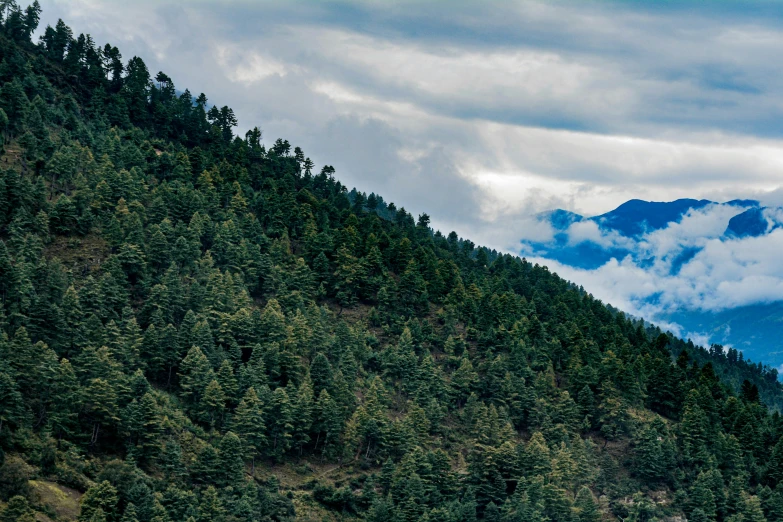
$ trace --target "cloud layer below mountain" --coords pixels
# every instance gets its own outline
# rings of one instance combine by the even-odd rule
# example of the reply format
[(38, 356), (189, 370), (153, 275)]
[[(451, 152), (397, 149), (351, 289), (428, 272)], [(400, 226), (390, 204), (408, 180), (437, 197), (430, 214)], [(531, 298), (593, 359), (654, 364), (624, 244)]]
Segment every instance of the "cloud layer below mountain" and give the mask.
[[(526, 249), (530, 259), (550, 266), (565, 278), (578, 282), (599, 298), (633, 314), (661, 323), (680, 333), (696, 337), (702, 332), (688, 332), (668, 319), (678, 311), (717, 312), (749, 305), (783, 300), (783, 264), (780, 259), (783, 248), (783, 229), (775, 227), (780, 223), (780, 209), (764, 209), (762, 213), (768, 230), (757, 237), (732, 237), (725, 234), (730, 219), (743, 211), (744, 207), (721, 204), (710, 204), (705, 207), (688, 211), (679, 222), (670, 223), (664, 228), (632, 237), (623, 236), (612, 230), (603, 230), (593, 221), (576, 222), (566, 229), (560, 239), (569, 249), (589, 242), (603, 249), (623, 252), (621, 256), (612, 258), (597, 268), (588, 270), (553, 261), (541, 247)], [(550, 238), (535, 237), (535, 242), (541, 245), (554, 243), (556, 231), (550, 227)]]

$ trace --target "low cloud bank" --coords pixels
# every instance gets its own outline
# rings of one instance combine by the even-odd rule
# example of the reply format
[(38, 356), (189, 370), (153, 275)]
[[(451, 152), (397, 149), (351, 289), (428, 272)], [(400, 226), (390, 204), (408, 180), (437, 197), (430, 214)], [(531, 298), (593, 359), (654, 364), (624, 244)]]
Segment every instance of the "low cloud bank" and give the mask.
[(540, 249), (527, 245), (522, 252), (532, 261), (547, 265), (562, 276), (579, 284), (598, 298), (632, 314), (655, 322), (679, 334), (706, 342), (707, 338), (704, 333), (684, 331), (677, 323), (668, 320), (674, 313), (685, 311), (716, 313), (735, 308), (783, 300), (783, 264), (780, 259), (783, 248), (783, 229), (778, 228), (781, 209), (763, 209), (762, 214), (767, 224), (767, 231), (758, 237), (733, 237), (725, 233), (730, 219), (747, 208), (721, 204), (712, 204), (700, 209), (688, 211), (679, 222), (671, 223), (664, 228), (630, 238), (598, 227), (594, 222), (584, 221), (572, 224), (563, 232), (569, 249), (590, 243), (603, 249), (624, 252), (621, 257), (612, 257), (596, 269), (586, 269), (555, 261)]

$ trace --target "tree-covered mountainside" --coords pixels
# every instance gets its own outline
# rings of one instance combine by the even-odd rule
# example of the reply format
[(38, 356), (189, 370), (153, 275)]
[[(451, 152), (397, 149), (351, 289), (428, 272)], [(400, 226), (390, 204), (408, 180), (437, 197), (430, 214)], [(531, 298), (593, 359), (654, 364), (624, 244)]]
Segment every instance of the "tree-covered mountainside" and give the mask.
[(45, 30), (38, 44), (29, 40), (38, 23), (38, 4), (22, 9), (7, 0), (0, 4), (0, 129), (3, 143), (0, 177), (0, 521), (77, 520), (84, 522), (193, 522), (261, 520), (365, 520), (373, 522), (674, 520), (751, 522), (783, 520), (783, 422), (777, 412), (783, 403), (776, 372), (741, 360), (736, 351), (703, 350), (631, 320), (541, 266), (476, 247), (473, 242), (431, 230), (427, 215), (415, 217), (376, 196), (347, 191), (327, 165), (318, 171), (301, 150), (280, 139), (265, 149), (259, 129), (234, 137), (235, 117), (230, 108), (208, 107), (206, 96), (179, 92), (163, 72), (153, 78), (140, 57), (124, 61), (118, 49), (72, 33), (63, 22)]

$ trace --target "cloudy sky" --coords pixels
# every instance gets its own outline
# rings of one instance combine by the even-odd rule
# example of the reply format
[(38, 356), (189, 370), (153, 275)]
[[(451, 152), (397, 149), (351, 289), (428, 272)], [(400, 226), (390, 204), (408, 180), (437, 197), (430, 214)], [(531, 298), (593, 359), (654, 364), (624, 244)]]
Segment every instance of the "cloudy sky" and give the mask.
[[(234, 107), (243, 131), (258, 124), (268, 145), (280, 136), (301, 147), (318, 165), (331, 164), (344, 184), (377, 193), (416, 214), (428, 211), (436, 227), (504, 251), (519, 252), (519, 238), (532, 234), (530, 214), (557, 207), (587, 215), (602, 214), (628, 199), (669, 200), (684, 197), (724, 200), (751, 197), (774, 203), (783, 203), (783, 61), (783, 16), (778, 3), (684, 2), (558, 2), (363, 1), (359, 2), (43, 0), (43, 26), (63, 17), (76, 33), (89, 32), (97, 42), (118, 45), (125, 59), (141, 55), (153, 73), (162, 70), (172, 77), (178, 88), (206, 93), (212, 103)], [(627, 302), (628, 291), (601, 296)], [(594, 286), (620, 278), (623, 272), (615, 271)]]
[(655, 2), (655, 8), (641, 8), (637, 2), (385, 2), (239, 2), (75, 0), (43, 0), (43, 26), (62, 16), (75, 30), (119, 46), (125, 58), (142, 55), (152, 71), (164, 70), (179, 87), (206, 93), (212, 103), (234, 107), (243, 130), (258, 124), (269, 144), (281, 136), (302, 147), (318, 164), (331, 163), (346, 184), (378, 193), (416, 213), (427, 210), (436, 225), (498, 248), (515, 249), (517, 221), (536, 211), (557, 206), (589, 215), (603, 212), (630, 198), (667, 200), (685, 196), (721, 199), (763, 195), (779, 187), (783, 170), (783, 60), (783, 22), (774, 2), (708, 8), (703, 2)]

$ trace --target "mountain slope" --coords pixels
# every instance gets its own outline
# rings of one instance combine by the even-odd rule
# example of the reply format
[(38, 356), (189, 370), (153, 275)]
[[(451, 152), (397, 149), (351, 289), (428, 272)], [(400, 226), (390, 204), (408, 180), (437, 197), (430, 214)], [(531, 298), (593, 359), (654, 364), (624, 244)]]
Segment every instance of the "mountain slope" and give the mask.
[(774, 224), (770, 227), (765, 215), (765, 207), (753, 207), (731, 218), (727, 227), (725, 234), (730, 237), (742, 238), (749, 237), (757, 237), (763, 235), (771, 228), (776, 228), (780, 225)]
[(366, 520), (371, 521), (545, 521), (650, 520), (654, 517), (782, 517), (783, 423), (760, 400), (779, 408), (783, 401), (780, 384), (763, 369), (722, 353), (709, 353), (629, 319), (546, 269), (512, 256), (494, 254), (452, 233), (446, 236), (373, 194), (349, 193), (327, 165), (317, 174), (303, 152), (282, 139), (264, 148), (257, 129), (235, 138), (236, 119), (229, 107), (207, 109), (206, 96), (177, 95), (172, 81), (160, 72), (153, 81), (140, 57), (123, 64), (115, 47), (96, 48), (84, 34), (74, 38), (65, 24), (46, 29), (40, 45), (29, 42), (36, 16), (11, 6), (0, 35), (0, 86), (4, 147), (0, 163), (0, 424), (2, 521), (52, 517), (90, 521)]

